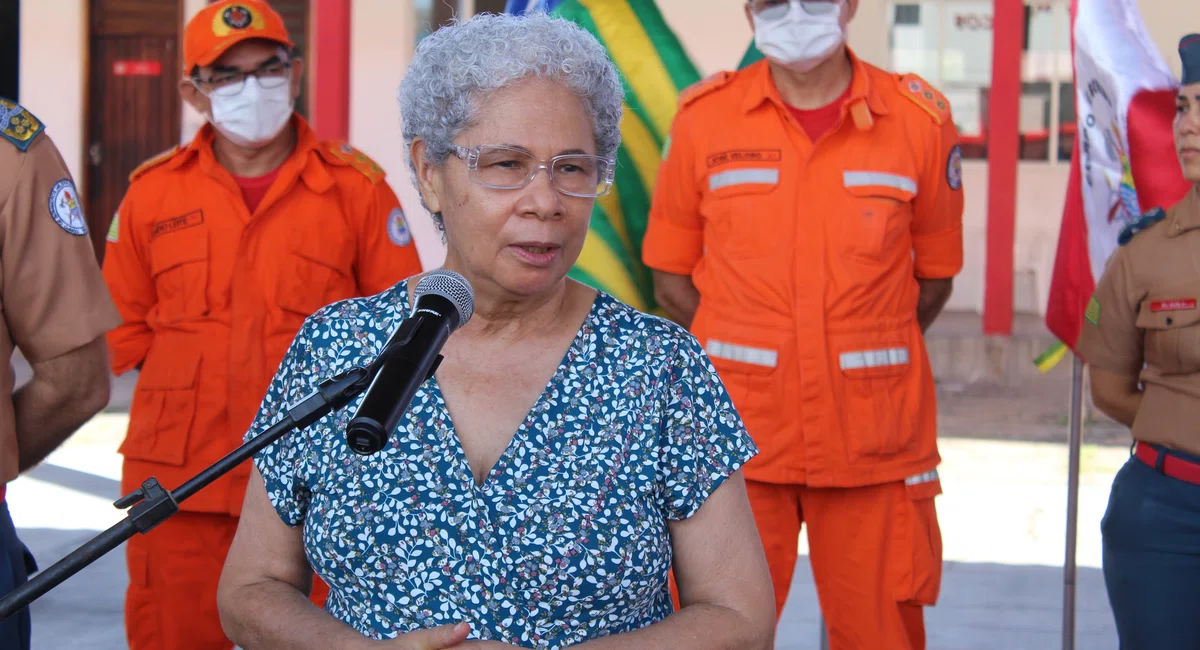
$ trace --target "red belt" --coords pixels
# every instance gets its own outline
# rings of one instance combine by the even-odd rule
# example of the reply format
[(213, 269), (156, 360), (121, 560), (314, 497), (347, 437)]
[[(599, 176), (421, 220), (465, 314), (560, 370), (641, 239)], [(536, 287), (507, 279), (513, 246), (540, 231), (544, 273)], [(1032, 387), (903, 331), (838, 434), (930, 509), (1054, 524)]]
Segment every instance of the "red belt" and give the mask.
[[(1167, 476), (1195, 484), (1200, 485), (1200, 463), (1193, 462), (1170, 454), (1165, 450), (1161, 452), (1145, 443), (1138, 441), (1135, 447), (1135, 454), (1142, 462)], [(1158, 464), (1161, 456), (1161, 468)]]
[(1, 486), (0, 484), (0, 503), (4, 502), (5, 501), (6, 491), (6, 484), (2, 484)]

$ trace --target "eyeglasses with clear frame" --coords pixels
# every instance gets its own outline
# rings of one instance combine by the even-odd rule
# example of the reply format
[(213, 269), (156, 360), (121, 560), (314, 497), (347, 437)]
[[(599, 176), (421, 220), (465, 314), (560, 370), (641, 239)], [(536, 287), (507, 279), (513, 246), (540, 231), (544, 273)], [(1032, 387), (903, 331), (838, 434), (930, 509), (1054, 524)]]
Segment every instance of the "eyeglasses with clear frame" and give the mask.
[(764, 20), (771, 21), (784, 18), (795, 6), (809, 15), (829, 15), (840, 11), (844, 0), (747, 0), (753, 14)]
[(591, 198), (606, 196), (610, 191), (613, 183), (616, 160), (588, 154), (561, 154), (546, 161), (537, 159), (529, 152), (519, 148), (502, 145), (481, 145), (471, 149), (452, 143), (456, 157), (466, 161), (473, 182), (492, 189), (519, 189), (528, 185), (542, 169), (546, 170), (554, 188), (561, 193), (574, 197)]
[(292, 65), (290, 61), (280, 61), (276, 59), (271, 59), (252, 71), (221, 71), (207, 78), (193, 77), (192, 82), (199, 84), (204, 84), (208, 89), (207, 94), (227, 97), (239, 95), (244, 88), (246, 79), (252, 76), (263, 89), (268, 89), (280, 87), (288, 82), (288, 72)]

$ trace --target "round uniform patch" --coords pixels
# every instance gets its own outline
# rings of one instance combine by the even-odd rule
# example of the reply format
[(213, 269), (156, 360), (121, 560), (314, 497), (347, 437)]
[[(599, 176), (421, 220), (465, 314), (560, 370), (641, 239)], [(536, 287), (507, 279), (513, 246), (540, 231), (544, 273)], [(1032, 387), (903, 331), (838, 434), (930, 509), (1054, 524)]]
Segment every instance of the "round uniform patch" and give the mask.
[(246, 7), (239, 5), (234, 5), (224, 10), (222, 17), (225, 24), (231, 28), (236, 29), (244, 29), (250, 26), (252, 22), (252, 15)]
[(392, 210), (387, 219), (387, 228), (389, 237), (393, 243), (399, 246), (406, 246), (411, 243), (412, 239), (411, 231), (409, 229), (403, 212), (401, 208), (397, 207)]
[(86, 235), (88, 231), (87, 224), (81, 207), (79, 203), (77, 191), (71, 179), (62, 179), (53, 186), (48, 199), (48, 211), (58, 225), (71, 234), (79, 236)]
[(962, 187), (962, 157), (960, 145), (955, 145), (951, 150), (948, 158), (946, 174), (947, 182), (950, 188), (957, 191)]

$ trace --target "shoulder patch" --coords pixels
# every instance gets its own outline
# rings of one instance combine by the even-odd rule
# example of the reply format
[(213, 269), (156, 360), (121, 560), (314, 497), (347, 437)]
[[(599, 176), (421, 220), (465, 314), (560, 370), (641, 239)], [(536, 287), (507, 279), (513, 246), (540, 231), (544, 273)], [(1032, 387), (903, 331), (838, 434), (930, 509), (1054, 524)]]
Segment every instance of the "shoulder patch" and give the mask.
[(947, 183), (951, 190), (957, 191), (961, 189), (962, 185), (962, 154), (960, 145), (955, 144), (952, 148), (948, 156), (946, 174)]
[(16, 103), (0, 98), (0, 136), (18, 148), (22, 152), (26, 151), (44, 130), (44, 125), (28, 111)]
[(403, 247), (409, 245), (412, 240), (412, 235), (407, 223), (403, 211), (400, 207), (396, 207), (389, 214), (387, 220), (387, 229), (389, 237), (395, 245)]
[(727, 84), (736, 75), (728, 71), (720, 71), (709, 76), (704, 79), (689, 86), (680, 92), (678, 102), (679, 106), (685, 106), (693, 102), (700, 97), (709, 93)]
[(114, 213), (106, 237), (107, 242), (118, 243), (119, 226), (119, 211)]
[(939, 126), (951, 120), (951, 109), (949, 101), (943, 94), (918, 75), (914, 74), (895, 74), (894, 77), (902, 95), (912, 101), (928, 114), (933, 120)]
[(1092, 324), (1098, 326), (1099, 322), (1101, 307), (1099, 302), (1093, 294), (1088, 303), (1084, 315), (1086, 320)]
[(318, 148), (318, 151), (324, 160), (331, 164), (341, 166), (351, 166), (366, 176), (372, 184), (377, 184), (385, 178), (387, 172), (369, 157), (346, 142), (329, 142)]
[(1156, 208), (1138, 217), (1128, 224), (1122, 230), (1118, 237), (1118, 245), (1123, 246), (1130, 242), (1135, 235), (1165, 218), (1165, 211), (1161, 208)]
[(129, 181), (131, 182), (143, 175), (148, 171), (166, 162), (175, 156), (181, 149), (180, 145), (175, 145), (169, 149), (158, 154), (145, 161), (135, 168), (129, 177)]
[(47, 200), (47, 207), (48, 211), (57, 224), (64, 230), (73, 235), (80, 236), (88, 234), (87, 224), (79, 200), (78, 193), (73, 182), (69, 177), (60, 180), (52, 187)]

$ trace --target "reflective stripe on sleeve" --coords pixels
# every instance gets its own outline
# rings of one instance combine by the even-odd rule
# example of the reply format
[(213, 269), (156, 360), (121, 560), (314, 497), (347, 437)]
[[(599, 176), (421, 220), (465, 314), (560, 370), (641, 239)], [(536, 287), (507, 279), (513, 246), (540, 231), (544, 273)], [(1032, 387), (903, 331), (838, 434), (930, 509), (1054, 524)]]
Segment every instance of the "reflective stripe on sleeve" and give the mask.
[(933, 482), (939, 479), (938, 471), (935, 469), (933, 470), (905, 478), (906, 485), (911, 486), (923, 483)]

